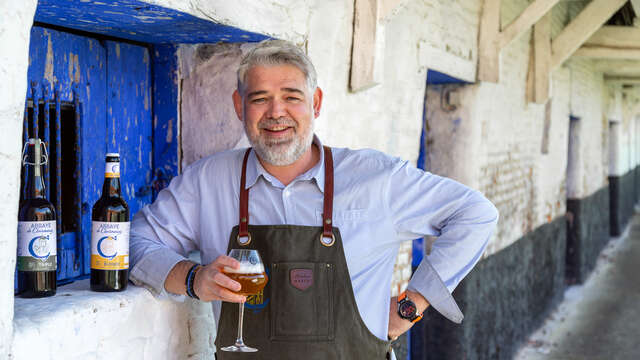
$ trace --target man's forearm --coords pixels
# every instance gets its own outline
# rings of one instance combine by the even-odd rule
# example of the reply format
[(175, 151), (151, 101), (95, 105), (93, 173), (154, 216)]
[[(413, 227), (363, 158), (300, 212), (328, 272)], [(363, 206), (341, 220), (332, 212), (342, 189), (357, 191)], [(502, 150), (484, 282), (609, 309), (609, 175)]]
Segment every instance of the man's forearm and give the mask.
[(190, 268), (196, 263), (186, 260), (177, 263), (170, 271), (165, 281), (164, 286), (165, 290), (168, 292), (179, 295), (186, 295), (186, 289), (185, 280)]
[(409, 290), (405, 290), (409, 298), (412, 301), (416, 304), (417, 311), (422, 314), (424, 313), (429, 306), (429, 303), (423, 295), (417, 292)]

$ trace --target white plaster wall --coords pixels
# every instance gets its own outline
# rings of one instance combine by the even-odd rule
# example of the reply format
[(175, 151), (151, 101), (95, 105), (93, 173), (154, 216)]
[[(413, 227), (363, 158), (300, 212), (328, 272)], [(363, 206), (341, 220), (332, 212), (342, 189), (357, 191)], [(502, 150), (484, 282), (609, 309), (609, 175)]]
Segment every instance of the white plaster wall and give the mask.
[(638, 96), (638, 90), (635, 88), (623, 88), (618, 85), (611, 85), (606, 87), (606, 93), (608, 104), (606, 119), (610, 129), (615, 129), (615, 132), (609, 132), (607, 137), (609, 152), (609, 159), (608, 174), (611, 176), (623, 176), (636, 167), (640, 161), (639, 134), (638, 113), (640, 109), (640, 100)]
[(623, 93), (624, 105), (623, 112), (622, 131), (623, 135), (621, 143), (621, 151), (623, 156), (621, 157), (620, 162), (621, 175), (624, 175), (635, 168), (635, 143), (636, 139), (634, 135), (635, 131), (635, 123), (634, 119), (635, 115), (634, 111), (636, 111), (634, 104), (634, 92), (630, 89), (624, 89)]
[(603, 187), (607, 186), (608, 164), (607, 157), (602, 155), (608, 153), (608, 122), (605, 115), (606, 91), (602, 73), (594, 72), (591, 61), (581, 60), (570, 60), (565, 65), (571, 73), (571, 95), (570, 100), (571, 114), (580, 118), (581, 126), (581, 165), (582, 173), (581, 188), (577, 189), (576, 196), (580, 198), (586, 197)]
[(309, 18), (311, 14), (310, 9), (314, 1), (309, 0), (277, 0), (261, 1), (245, 0), (223, 1), (195, 0), (141, 0), (149, 3), (181, 11), (203, 19), (253, 32), (264, 34), (277, 38), (290, 40), (299, 43), (305, 41), (308, 28)]
[(0, 179), (0, 358), (7, 358), (12, 339), (14, 268), (15, 270), (17, 215), (19, 197), (21, 146), (22, 140), (22, 121), (27, 83), (26, 78), (28, 62), (28, 51), (30, 31), (37, 2), (33, 0), (18, 1), (0, 0), (0, 61), (0, 125), (0, 168), (2, 172)]
[(179, 69), (180, 85), (180, 113), (182, 156), (181, 163), (183, 169), (194, 161), (213, 153), (237, 147), (249, 146), (242, 124), (235, 113), (231, 95), (237, 86), (237, 79), (235, 71), (239, 65), (241, 58), (254, 45), (248, 44), (222, 44), (212, 45), (202, 44), (200, 45), (181, 45), (178, 54), (180, 64)]
[[(428, 127), (427, 155), (429, 170), (448, 176), (478, 188), (498, 207), (501, 217), (496, 234), (484, 256), (489, 256), (516, 241), (528, 232), (563, 215), (567, 196), (581, 198), (588, 196), (607, 185), (608, 150), (607, 145), (608, 132), (604, 118), (606, 94), (602, 74), (595, 72), (591, 62), (572, 60), (553, 72), (551, 80), (552, 97), (548, 110), (550, 118), (548, 134), (544, 134), (546, 111), (545, 105), (527, 103), (525, 93), (530, 47), (531, 31), (527, 31), (502, 50), (500, 60), (500, 81), (496, 84), (483, 82), (459, 87), (454, 91), (461, 104), (456, 110), (448, 112), (441, 106), (440, 97), (443, 86), (430, 86), (427, 91), (426, 108)], [(464, 47), (472, 54), (477, 53), (477, 25), (480, 14), (479, 6), (472, 6), (465, 0), (451, 5), (460, 7), (442, 19), (442, 32), (466, 39), (457, 41), (458, 50), (450, 52), (460, 57), (465, 54)], [(580, 116), (577, 164), (572, 164), (573, 174), (569, 190), (567, 182), (569, 115)], [(585, 4), (561, 3), (554, 8), (552, 18), (552, 33), (556, 35)], [(527, 0), (502, 1), (502, 24), (508, 24), (530, 4)], [(548, 153), (542, 153), (543, 136), (548, 136)], [(447, 49), (454, 49), (454, 45), (449, 44)]]

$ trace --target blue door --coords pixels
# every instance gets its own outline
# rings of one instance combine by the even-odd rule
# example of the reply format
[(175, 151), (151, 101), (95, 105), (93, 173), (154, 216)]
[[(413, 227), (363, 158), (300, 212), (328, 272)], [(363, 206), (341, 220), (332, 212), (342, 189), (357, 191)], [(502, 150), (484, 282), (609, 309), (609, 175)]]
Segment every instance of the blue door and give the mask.
[(119, 152), (121, 156), (121, 176), (123, 195), (130, 207), (132, 215), (151, 200), (152, 162), (153, 156), (151, 78), (149, 52), (147, 47), (118, 41), (98, 39), (34, 26), (31, 32), (28, 77), (29, 88), (25, 108), (24, 138), (38, 136), (47, 142), (50, 155), (46, 181), (50, 199), (56, 208), (58, 223), (58, 280), (63, 282), (89, 273), (91, 214), (91, 208), (100, 195), (104, 173), (104, 157), (107, 152)]

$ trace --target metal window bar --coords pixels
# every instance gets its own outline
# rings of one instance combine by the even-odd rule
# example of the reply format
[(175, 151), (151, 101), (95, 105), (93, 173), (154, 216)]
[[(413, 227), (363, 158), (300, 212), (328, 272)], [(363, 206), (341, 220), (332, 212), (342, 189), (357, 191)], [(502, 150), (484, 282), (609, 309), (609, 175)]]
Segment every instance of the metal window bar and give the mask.
[[(51, 93), (49, 87), (49, 82), (45, 79), (42, 85), (42, 91), (44, 106), (44, 122), (43, 120), (44, 139), (46, 146), (50, 146), (51, 142), (49, 121), (50, 123), (50, 112), (49, 105)], [(50, 180), (50, 171), (44, 171), (44, 179), (46, 190), (46, 195), (47, 199), (51, 199)], [(47, 164), (48, 168), (47, 170), (51, 170), (51, 165)], [(48, 149), (49, 151), (52, 149)]]
[[(60, 85), (56, 83), (54, 86), (55, 118), (55, 140), (56, 138), (55, 147), (55, 179), (62, 179), (61, 150), (61, 114)], [(56, 199), (55, 206), (57, 215), (57, 229), (62, 229), (62, 186), (61, 181), (57, 180), (56, 183)], [(58, 241), (58, 247), (61, 248), (61, 239), (59, 236)], [(49, 152), (53, 154), (53, 151)]]
[(82, 275), (82, 260), (84, 257), (84, 244), (83, 240), (82, 211), (81, 201), (82, 187), (81, 175), (82, 167), (82, 156), (80, 149), (82, 149), (81, 136), (81, 106), (79, 101), (78, 88), (78, 83), (74, 83), (72, 91), (74, 108), (75, 110), (75, 139), (76, 167), (74, 173), (74, 177), (76, 181), (76, 194), (73, 205), (76, 210), (77, 232), (75, 250), (74, 272), (81, 272), (77, 275)]

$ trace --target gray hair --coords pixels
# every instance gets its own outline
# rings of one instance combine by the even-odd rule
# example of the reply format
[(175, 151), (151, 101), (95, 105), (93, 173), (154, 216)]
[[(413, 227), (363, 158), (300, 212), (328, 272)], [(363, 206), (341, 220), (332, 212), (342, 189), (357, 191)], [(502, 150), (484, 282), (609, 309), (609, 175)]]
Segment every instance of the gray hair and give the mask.
[(243, 57), (237, 72), (238, 91), (243, 95), (246, 88), (246, 74), (252, 67), (259, 66), (291, 65), (296, 67), (304, 74), (309, 91), (312, 92), (317, 88), (317, 77), (315, 69), (311, 61), (304, 51), (292, 43), (284, 40), (263, 40)]

